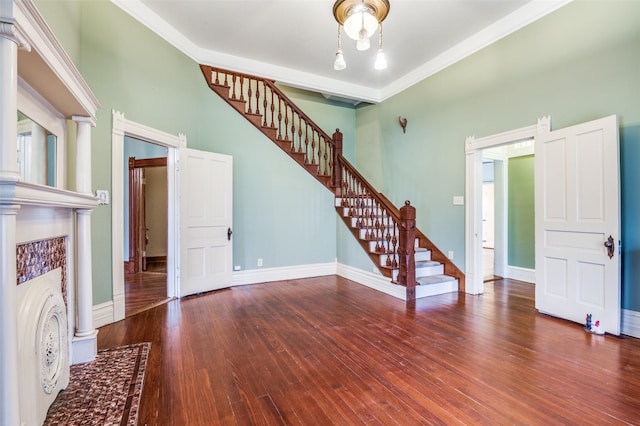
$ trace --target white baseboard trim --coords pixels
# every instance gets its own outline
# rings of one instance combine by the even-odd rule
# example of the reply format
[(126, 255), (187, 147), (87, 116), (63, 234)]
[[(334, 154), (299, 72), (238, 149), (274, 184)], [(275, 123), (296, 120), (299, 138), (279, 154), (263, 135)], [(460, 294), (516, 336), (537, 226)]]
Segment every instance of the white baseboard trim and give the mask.
[(344, 278), (354, 281), (359, 284), (366, 286), (384, 293), (402, 300), (406, 300), (406, 290), (403, 286), (391, 284), (390, 279), (381, 275), (366, 271), (346, 265), (338, 263), (336, 274)]
[(506, 278), (508, 278), (530, 283), (535, 284), (535, 270), (533, 269), (524, 268), (508, 265), (506, 272)]
[(98, 305), (93, 305), (93, 322), (95, 329), (103, 326), (114, 322), (114, 305), (113, 301), (109, 301)]
[(297, 279), (331, 275), (336, 275), (336, 262), (329, 263), (291, 266), (286, 267), (266, 268), (234, 272), (232, 276), (232, 286), (246, 285), (292, 279)]
[(640, 312), (624, 309), (622, 309), (622, 317), (621, 332), (626, 335), (638, 338), (640, 338)]

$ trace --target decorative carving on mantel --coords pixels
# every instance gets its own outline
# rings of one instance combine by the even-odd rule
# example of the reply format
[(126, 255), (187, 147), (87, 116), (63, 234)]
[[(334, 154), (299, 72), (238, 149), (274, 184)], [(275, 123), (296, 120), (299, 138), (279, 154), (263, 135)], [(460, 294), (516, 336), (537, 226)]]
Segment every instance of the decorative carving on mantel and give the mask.
[(42, 310), (38, 327), (38, 355), (40, 367), (40, 380), (43, 391), (47, 394), (51, 394), (57, 387), (58, 382), (61, 376), (63, 366), (66, 365), (65, 358), (66, 351), (64, 350), (67, 340), (67, 320), (64, 305), (60, 299), (60, 294), (50, 294)]
[(18, 27), (13, 19), (0, 18), (0, 37), (8, 39), (16, 43), (20, 49), (27, 51), (31, 51), (31, 46), (29, 43), (21, 33)]
[(5, 18), (0, 18), (0, 37), (6, 38), (17, 43), (18, 42), (15, 27), (15, 21)]

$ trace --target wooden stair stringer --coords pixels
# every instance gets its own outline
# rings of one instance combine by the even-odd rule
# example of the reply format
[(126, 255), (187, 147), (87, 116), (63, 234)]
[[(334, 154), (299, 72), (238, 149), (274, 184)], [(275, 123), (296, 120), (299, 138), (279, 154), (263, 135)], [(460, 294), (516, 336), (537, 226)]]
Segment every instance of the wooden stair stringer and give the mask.
[[(333, 182), (331, 176), (319, 174), (319, 165), (307, 163), (304, 152), (293, 151), (291, 141), (278, 138), (278, 129), (274, 127), (264, 126), (265, 118), (263, 114), (252, 113), (246, 111), (246, 100), (229, 99), (230, 87), (226, 85), (213, 83), (208, 76), (212, 73), (213, 67), (204, 65), (200, 65), (201, 70), (210, 89), (244, 117), (291, 158), (301, 166), (317, 180), (337, 197), (341, 195), (341, 187), (333, 187)], [(465, 291), (465, 275), (416, 227), (416, 236), (419, 240), (421, 247), (431, 250), (433, 260), (440, 262), (444, 265), (444, 274), (451, 276), (458, 280), (458, 291)], [(359, 229), (352, 227), (350, 221), (351, 217), (342, 215), (341, 211), (342, 207), (336, 207), (337, 212), (381, 274), (393, 281), (394, 268), (382, 266), (379, 258), (387, 253), (371, 252), (368, 241), (360, 238)], [(393, 205), (383, 194), (376, 191), (375, 194), (388, 203)], [(286, 99), (293, 105), (293, 101)]]

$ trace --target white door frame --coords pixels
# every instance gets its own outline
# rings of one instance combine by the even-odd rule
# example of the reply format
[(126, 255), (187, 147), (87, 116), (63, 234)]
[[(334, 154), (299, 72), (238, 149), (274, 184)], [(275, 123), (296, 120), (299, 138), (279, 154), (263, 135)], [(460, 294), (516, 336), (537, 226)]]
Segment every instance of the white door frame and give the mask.
[(465, 142), (466, 164), (466, 178), (465, 191), (466, 195), (465, 218), (465, 258), (466, 292), (472, 294), (481, 294), (484, 290), (483, 268), (482, 231), (482, 170), (483, 150), (486, 149), (530, 139), (535, 139), (541, 121), (550, 124), (550, 116), (542, 119), (536, 124), (480, 138), (473, 136), (467, 137)]
[(179, 267), (180, 263), (179, 224), (178, 179), (180, 149), (186, 148), (187, 140), (185, 134), (172, 135), (126, 119), (123, 112), (112, 110), (112, 256), (113, 322), (118, 321), (125, 318), (124, 267), (124, 180), (123, 176), (124, 164), (124, 140), (125, 136), (167, 147), (167, 202), (168, 208), (167, 217), (168, 221), (167, 244), (167, 297), (174, 297), (179, 296)]

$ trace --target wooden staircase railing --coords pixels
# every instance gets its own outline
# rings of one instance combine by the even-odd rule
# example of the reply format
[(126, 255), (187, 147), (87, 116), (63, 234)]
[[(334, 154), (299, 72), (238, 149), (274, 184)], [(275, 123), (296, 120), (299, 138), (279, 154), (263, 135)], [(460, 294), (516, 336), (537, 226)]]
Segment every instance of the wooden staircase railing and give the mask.
[[(342, 155), (342, 135), (337, 129), (333, 136), (329, 136), (302, 111), (276, 86), (274, 81), (242, 73), (201, 65), (201, 70), (209, 87), (277, 145), (335, 194), (337, 202), (336, 209), (348, 209), (348, 215), (340, 215), (384, 276), (391, 278), (393, 282), (407, 287), (407, 299), (415, 299), (415, 264), (412, 268), (414, 243), (417, 236), (422, 247), (430, 249), (445, 266), (445, 273), (458, 279), (459, 289), (464, 290), (464, 274), (448, 259), (420, 232), (415, 227), (415, 209), (407, 203), (400, 210), (373, 188)], [(364, 240), (357, 235), (362, 229), (365, 234)], [(355, 221), (357, 227), (350, 226), (349, 221)]]

